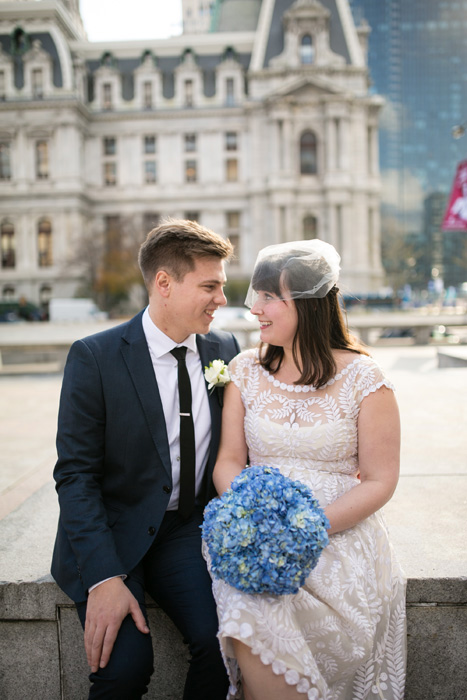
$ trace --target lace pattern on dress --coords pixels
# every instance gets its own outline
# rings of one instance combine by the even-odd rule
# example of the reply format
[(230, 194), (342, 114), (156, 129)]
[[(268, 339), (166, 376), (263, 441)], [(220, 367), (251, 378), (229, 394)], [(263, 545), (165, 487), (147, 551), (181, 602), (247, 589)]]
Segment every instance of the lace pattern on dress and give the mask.
[[(213, 580), (213, 591), (218, 607), (220, 644), (231, 682), (228, 700), (241, 699), (241, 681), (233, 652), (232, 637), (243, 641), (274, 673), (282, 675), (287, 683), (296, 687), (298, 695), (311, 700), (403, 700), (405, 674), (405, 578), (393, 554), (382, 512), (378, 511), (355, 527), (332, 536), (317, 565), (296, 596), (249, 595), (233, 589), (221, 580)], [(240, 391), (245, 409), (245, 432), (251, 464), (275, 466), (288, 476), (302, 480), (311, 488), (323, 507), (358, 484), (357, 420), (362, 400), (382, 387), (394, 388), (371, 357), (358, 355), (321, 389), (283, 385), (257, 364), (257, 351), (249, 350), (239, 355), (228, 365), (231, 378)]]

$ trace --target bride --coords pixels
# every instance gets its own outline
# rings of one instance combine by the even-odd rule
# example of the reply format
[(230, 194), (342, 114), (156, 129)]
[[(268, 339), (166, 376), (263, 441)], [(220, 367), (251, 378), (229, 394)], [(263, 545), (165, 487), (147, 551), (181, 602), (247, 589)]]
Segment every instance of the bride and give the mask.
[(246, 302), (259, 320), (262, 338), (259, 348), (242, 352), (228, 365), (232, 380), (225, 390), (221, 443), (213, 479), (221, 495), (247, 464), (275, 466), (287, 477), (301, 480), (311, 488), (330, 522), (330, 541), (299, 593), (286, 595), (248, 594), (235, 589), (220, 579), (213, 578), (213, 589), (218, 608), (220, 644), (230, 679), (228, 699), (261, 700), (361, 700), (366, 699), (403, 700), (405, 671), (405, 578), (393, 554), (381, 508), (391, 497), (398, 481), (400, 440), (399, 414), (392, 385), (363, 347), (347, 332), (340, 309), (337, 285), (340, 257), (332, 246), (317, 239), (270, 246), (259, 252)]

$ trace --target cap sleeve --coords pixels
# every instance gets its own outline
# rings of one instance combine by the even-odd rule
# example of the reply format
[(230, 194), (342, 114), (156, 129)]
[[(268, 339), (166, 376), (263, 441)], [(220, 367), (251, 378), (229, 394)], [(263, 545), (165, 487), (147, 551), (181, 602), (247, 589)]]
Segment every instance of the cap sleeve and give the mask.
[(360, 405), (364, 398), (375, 392), (383, 386), (395, 392), (395, 386), (389, 379), (381, 367), (371, 358), (362, 356), (362, 360), (359, 364), (358, 370), (354, 386), (356, 403)]
[(231, 360), (228, 366), (230, 376), (232, 381), (240, 391), (242, 395), (244, 394), (250, 374), (251, 366), (255, 358), (254, 350), (250, 349), (241, 353)]

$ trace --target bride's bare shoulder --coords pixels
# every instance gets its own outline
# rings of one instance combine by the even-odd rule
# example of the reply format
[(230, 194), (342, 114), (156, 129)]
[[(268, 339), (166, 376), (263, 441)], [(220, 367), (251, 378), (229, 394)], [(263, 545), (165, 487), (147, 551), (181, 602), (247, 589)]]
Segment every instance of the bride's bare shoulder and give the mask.
[(353, 352), (346, 350), (334, 350), (333, 353), (337, 368), (338, 373), (339, 372), (346, 367), (354, 362), (359, 359), (368, 358), (368, 356), (360, 353)]

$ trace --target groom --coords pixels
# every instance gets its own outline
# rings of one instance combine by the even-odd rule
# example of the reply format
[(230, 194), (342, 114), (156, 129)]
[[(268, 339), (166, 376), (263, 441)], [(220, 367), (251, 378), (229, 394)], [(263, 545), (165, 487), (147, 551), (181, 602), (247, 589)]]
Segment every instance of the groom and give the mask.
[[(226, 303), (224, 262), (232, 256), (231, 243), (193, 221), (169, 220), (150, 232), (140, 250), (139, 263), (149, 295), (149, 307), (125, 324), (73, 343), (67, 360), (61, 394), (57, 440), (58, 459), (54, 473), (60, 506), (60, 517), (51, 571), (58, 584), (76, 603), (81, 622), (92, 684), (89, 697), (128, 700), (139, 699), (146, 692), (153, 669), (153, 655), (145, 605), (146, 591), (172, 619), (189, 645), (191, 656), (183, 700), (225, 700), (228, 683), (217, 640), (217, 614), (211, 591), (211, 582), (201, 552), (200, 527), (204, 505), (215, 494), (211, 477), (218, 447), (221, 419), (219, 388), (208, 394), (203, 368), (217, 358), (227, 363), (240, 349), (232, 333), (208, 332), (216, 310)], [(195, 447), (187, 452), (185, 438), (180, 439), (180, 424), (191, 412), (179, 403), (178, 379), (187, 367), (191, 389)], [(191, 457), (193, 473), (188, 484), (180, 476)], [(186, 359), (176, 359), (170, 351), (183, 345)], [(186, 401), (185, 372), (181, 402)], [(180, 486), (184, 495), (179, 509)]]

